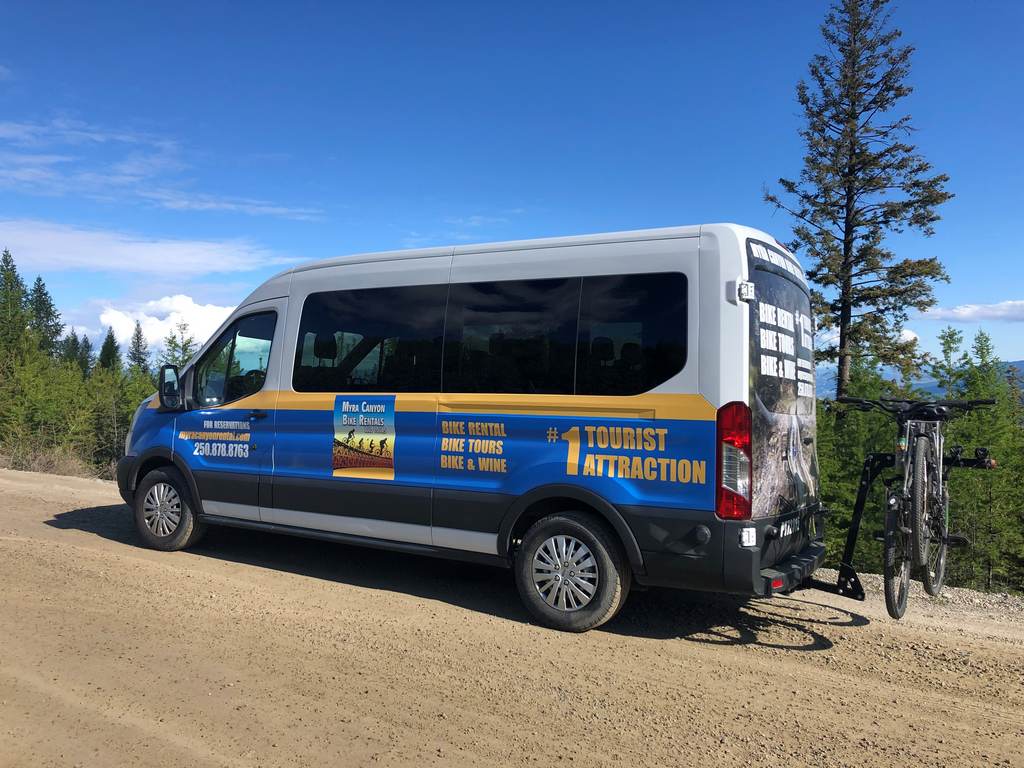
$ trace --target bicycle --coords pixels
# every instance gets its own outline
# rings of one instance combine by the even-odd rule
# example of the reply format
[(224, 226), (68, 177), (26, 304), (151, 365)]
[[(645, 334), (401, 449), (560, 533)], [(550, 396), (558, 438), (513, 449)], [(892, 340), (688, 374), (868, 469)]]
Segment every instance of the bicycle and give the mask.
[(975, 459), (965, 459), (962, 446), (953, 446), (949, 455), (945, 455), (944, 424), (977, 408), (996, 404), (994, 400), (951, 400), (917, 401), (884, 398), (876, 400), (843, 396), (835, 401), (866, 412), (876, 410), (896, 419), (899, 433), (895, 452), (891, 454), (869, 454), (866, 459), (853, 523), (848, 540), (837, 591), (841, 594), (864, 593), (850, 564), (868, 487), (879, 472), (891, 466), (901, 473), (885, 481), (887, 489), (885, 523), (882, 539), (884, 544), (883, 575), (887, 612), (897, 620), (905, 614), (912, 566), (920, 569), (924, 588), (929, 595), (936, 596), (940, 593), (945, 579), (948, 546), (965, 546), (968, 542), (965, 537), (949, 533), (949, 498), (947, 484), (950, 471), (954, 468), (990, 469), (996, 466), (987, 448), (975, 448)]

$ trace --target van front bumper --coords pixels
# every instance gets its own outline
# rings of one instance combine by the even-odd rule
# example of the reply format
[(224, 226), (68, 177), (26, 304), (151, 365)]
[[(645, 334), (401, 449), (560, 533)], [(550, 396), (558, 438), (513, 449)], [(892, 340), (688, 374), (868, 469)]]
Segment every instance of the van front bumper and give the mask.
[(134, 476), (134, 472), (136, 456), (132, 455), (121, 457), (117, 464), (116, 473), (118, 488), (120, 494), (122, 498), (127, 504), (132, 505), (134, 501), (134, 489), (131, 484)]

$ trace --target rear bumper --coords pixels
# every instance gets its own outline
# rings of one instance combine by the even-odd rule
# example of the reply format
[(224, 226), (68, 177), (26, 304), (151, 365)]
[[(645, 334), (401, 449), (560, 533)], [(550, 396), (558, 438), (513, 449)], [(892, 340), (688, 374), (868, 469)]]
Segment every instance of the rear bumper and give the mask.
[(136, 456), (132, 455), (128, 455), (120, 459), (117, 464), (116, 473), (118, 488), (120, 494), (122, 498), (129, 505), (133, 504), (134, 498), (134, 489), (132, 486)]
[(674, 551), (643, 551), (645, 573), (636, 575), (636, 580), (643, 585), (764, 596), (795, 589), (823, 563), (825, 556), (824, 533), (824, 511), (820, 507), (812, 513), (788, 518), (785, 523), (799, 526), (806, 543), (799, 551), (789, 552), (788, 537), (780, 536), (781, 520), (727, 521), (706, 519), (708, 539), (705, 545), (688, 549), (676, 546)]
[(801, 551), (768, 568), (761, 569), (759, 583), (755, 585), (755, 593), (759, 595), (769, 595), (779, 592), (788, 592), (797, 588), (819, 568), (824, 560), (826, 548), (823, 542), (811, 542)]

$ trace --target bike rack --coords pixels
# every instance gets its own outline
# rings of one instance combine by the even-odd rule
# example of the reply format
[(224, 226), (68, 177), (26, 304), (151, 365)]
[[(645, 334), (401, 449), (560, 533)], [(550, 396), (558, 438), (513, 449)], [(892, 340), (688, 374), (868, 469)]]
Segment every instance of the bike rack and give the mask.
[(812, 578), (810, 586), (814, 588), (859, 601), (865, 600), (865, 592), (855, 570), (852, 565), (861, 524), (870, 489), (878, 475), (883, 471), (894, 466), (896, 462), (895, 453), (870, 453), (865, 460), (863, 467), (857, 496), (836, 584), (825, 582)]
[[(865, 601), (865, 592), (852, 563), (869, 492), (877, 476), (887, 469), (894, 467), (896, 463), (896, 454), (891, 453), (871, 453), (866, 457), (863, 467), (857, 496), (836, 583), (832, 584), (811, 577), (808, 586), (812, 588), (860, 601)], [(944, 458), (943, 463), (947, 470), (954, 468), (979, 469), (993, 469), (997, 465), (988, 456), (986, 449), (982, 455), (980, 448), (975, 458), (963, 458), (959, 453)]]

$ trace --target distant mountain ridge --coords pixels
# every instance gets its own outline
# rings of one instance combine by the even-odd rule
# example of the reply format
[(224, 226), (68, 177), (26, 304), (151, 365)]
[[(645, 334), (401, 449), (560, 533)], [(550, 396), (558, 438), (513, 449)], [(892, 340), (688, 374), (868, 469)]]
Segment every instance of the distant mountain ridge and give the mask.
[[(829, 399), (834, 395), (836, 370), (834, 365), (819, 365), (816, 370), (817, 382), (817, 395), (819, 399)], [(935, 379), (929, 377), (916, 380), (914, 386), (933, 396), (944, 394)], [(1004, 370), (1015, 368), (1019, 376), (1024, 377), (1024, 360), (1006, 361), (1002, 363)], [(887, 369), (886, 373), (889, 378), (896, 379), (896, 373)]]
[[(929, 378), (915, 381), (915, 386), (924, 390), (930, 394), (935, 395), (944, 394), (934, 379)], [(1024, 359), (1017, 361), (1006, 361), (1002, 363), (1003, 369), (1007, 371), (1011, 368), (1016, 369), (1018, 375), (1024, 375)]]

